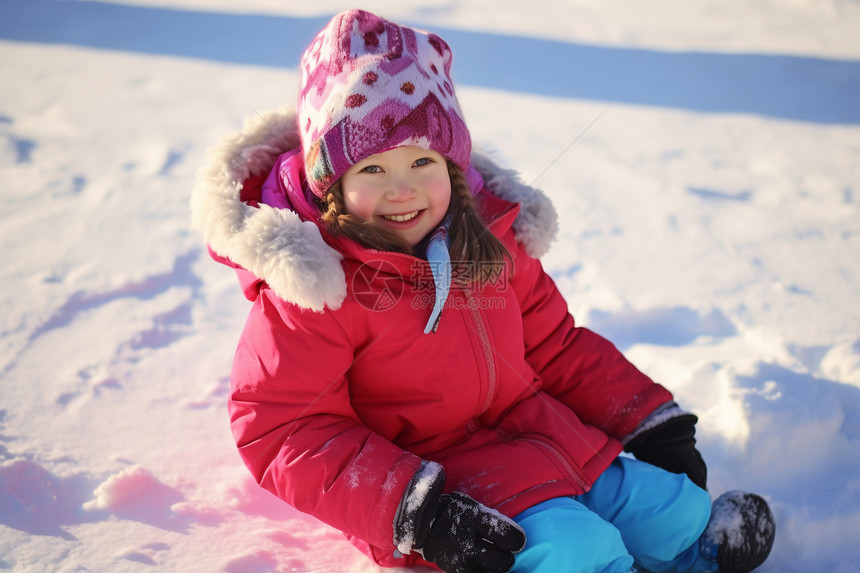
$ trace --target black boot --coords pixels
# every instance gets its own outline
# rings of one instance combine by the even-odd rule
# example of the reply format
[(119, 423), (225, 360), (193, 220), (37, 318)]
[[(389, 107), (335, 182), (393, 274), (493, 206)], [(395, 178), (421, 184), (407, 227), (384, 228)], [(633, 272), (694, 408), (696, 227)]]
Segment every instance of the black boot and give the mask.
[(764, 563), (772, 548), (775, 536), (775, 521), (766, 501), (758, 495), (737, 491), (723, 493), (712, 505), (711, 517), (699, 544), (704, 556), (718, 563), (720, 573), (748, 573)]

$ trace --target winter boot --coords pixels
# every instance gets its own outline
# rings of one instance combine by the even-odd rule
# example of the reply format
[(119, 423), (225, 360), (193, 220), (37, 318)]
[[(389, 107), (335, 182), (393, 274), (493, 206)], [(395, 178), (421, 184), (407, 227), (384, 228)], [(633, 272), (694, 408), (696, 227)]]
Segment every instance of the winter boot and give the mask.
[(710, 520), (700, 540), (700, 548), (704, 557), (718, 563), (720, 573), (748, 573), (764, 563), (772, 548), (775, 536), (775, 520), (765, 500), (758, 495), (737, 491), (723, 493), (713, 504)]

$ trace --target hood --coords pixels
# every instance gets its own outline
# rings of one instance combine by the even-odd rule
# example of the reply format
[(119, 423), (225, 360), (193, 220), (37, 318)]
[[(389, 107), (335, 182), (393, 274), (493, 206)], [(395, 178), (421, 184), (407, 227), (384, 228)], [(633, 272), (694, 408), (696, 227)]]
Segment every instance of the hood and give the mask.
[[(281, 298), (302, 308), (320, 312), (326, 307), (338, 309), (346, 295), (346, 281), (339, 252), (327, 243), (318, 224), (300, 216), (307, 213), (302, 204), (275, 206), (264, 203), (259, 191), (281, 155), (300, 147), (300, 142), (295, 109), (284, 107), (277, 110), (249, 117), (241, 129), (227, 136), (209, 150), (206, 161), (198, 172), (191, 198), (192, 226), (200, 232), (215, 256), (227, 264), (244, 269), (265, 282)], [(501, 168), (481, 152), (472, 152), (471, 165), (483, 179), (485, 188), (495, 196), (520, 205), (520, 210), (513, 225), (517, 240), (531, 256), (538, 258), (548, 250), (557, 232), (557, 215), (549, 198), (540, 191), (521, 182), (514, 171)]]

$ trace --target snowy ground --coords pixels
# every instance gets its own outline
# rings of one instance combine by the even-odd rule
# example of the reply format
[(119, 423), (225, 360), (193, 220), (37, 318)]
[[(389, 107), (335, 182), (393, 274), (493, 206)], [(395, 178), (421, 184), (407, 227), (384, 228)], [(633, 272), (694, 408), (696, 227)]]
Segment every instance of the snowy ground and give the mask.
[[(860, 572), (860, 104), (860, 4), (855, 0), (568, 1), (426, 0), (409, 3), (378, 0), (362, 5), (382, 15), (439, 31), (453, 44), (460, 97), (476, 143), (550, 194), (563, 219), (560, 239), (545, 261), (579, 321), (611, 337), (637, 365), (674, 391), (683, 405), (700, 413), (700, 446), (709, 464), (711, 492), (742, 487), (768, 496), (778, 518), (778, 539), (765, 573)], [(299, 52), (332, 13), (351, 6), (332, 0), (299, 3), (248, 1), (202, 0), (97, 3), (71, 0), (0, 0), (0, 515), (0, 571), (377, 571), (335, 531), (280, 504), (253, 483), (234, 450), (224, 409), (231, 355), (248, 307), (230, 272), (209, 260), (198, 236), (189, 230), (188, 195), (206, 148), (249, 115), (295, 100)]]

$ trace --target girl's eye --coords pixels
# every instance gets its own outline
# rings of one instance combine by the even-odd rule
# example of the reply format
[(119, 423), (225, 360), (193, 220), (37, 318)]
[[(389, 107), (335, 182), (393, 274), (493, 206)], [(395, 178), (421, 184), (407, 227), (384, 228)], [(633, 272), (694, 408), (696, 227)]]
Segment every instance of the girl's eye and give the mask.
[(427, 165), (433, 162), (434, 161), (430, 158), (427, 157), (416, 160), (413, 165), (418, 167), (422, 166)]
[(376, 165), (371, 165), (366, 167), (361, 170), (362, 172), (371, 173), (381, 173), (382, 171), (381, 167), (380, 167)]

